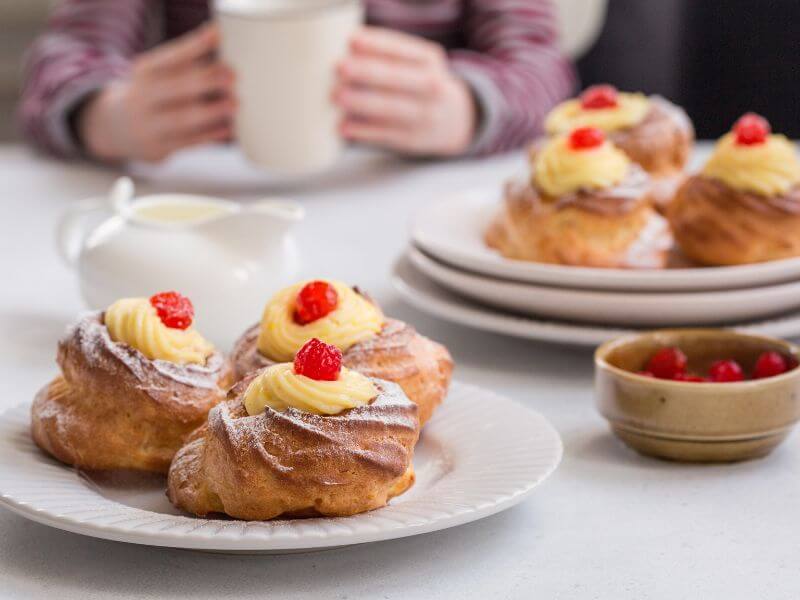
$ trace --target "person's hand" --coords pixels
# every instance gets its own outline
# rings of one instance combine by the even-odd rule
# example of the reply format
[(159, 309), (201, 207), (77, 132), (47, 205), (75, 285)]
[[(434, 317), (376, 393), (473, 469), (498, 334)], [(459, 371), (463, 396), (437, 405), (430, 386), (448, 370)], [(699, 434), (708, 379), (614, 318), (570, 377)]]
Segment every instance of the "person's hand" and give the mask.
[(352, 37), (349, 54), (337, 67), (338, 80), (333, 93), (333, 100), (344, 112), (340, 128), (342, 136), (350, 140), (384, 147), (408, 154), (449, 156), (464, 153), (472, 140), (476, 124), (476, 107), (468, 85), (448, 70), (446, 54), (440, 45), (415, 36), (373, 27), (364, 27)]
[(232, 134), (232, 119), (236, 105), (233, 93), (233, 72), (214, 56), (220, 42), (217, 27), (208, 25), (142, 54), (134, 60), (129, 77), (109, 84), (87, 102), (78, 117), (77, 131), (88, 153), (96, 158), (109, 161), (133, 159), (160, 161), (181, 148), (230, 139)]

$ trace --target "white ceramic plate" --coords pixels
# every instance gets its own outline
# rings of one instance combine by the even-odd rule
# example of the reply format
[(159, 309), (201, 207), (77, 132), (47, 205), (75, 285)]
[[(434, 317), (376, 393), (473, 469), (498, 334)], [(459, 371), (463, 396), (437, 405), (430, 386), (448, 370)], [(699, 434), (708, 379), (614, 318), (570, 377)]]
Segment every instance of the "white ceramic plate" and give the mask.
[(321, 549), (409, 536), (443, 529), (483, 518), (517, 504), (556, 469), (562, 455), (561, 437), (543, 416), (508, 399), (476, 387), (455, 383), (446, 401), (425, 428), (413, 459), (418, 480), (409, 492), (391, 501), (386, 508), (347, 518), (323, 518), (246, 522), (227, 519), (201, 519), (182, 515), (167, 502), (163, 476), (87, 475), (62, 465), (39, 451), (29, 436), (29, 405), (21, 405), (0, 415), (0, 503), (20, 515), (40, 523), (84, 535), (132, 543), (212, 551), (243, 552), (288, 552)]
[(488, 276), (544, 285), (601, 290), (656, 291), (701, 291), (752, 287), (800, 279), (800, 258), (796, 258), (744, 266), (642, 270), (604, 269), (553, 265), (506, 259), (485, 245), (483, 234), (501, 203), (501, 185), (495, 187), (452, 194), (432, 203), (414, 216), (411, 232), (414, 243), (433, 256), (452, 265)]
[[(611, 339), (634, 332), (637, 329), (584, 325), (568, 322), (520, 316), (487, 307), (459, 296), (438, 285), (415, 268), (406, 257), (402, 257), (394, 266), (392, 278), (393, 285), (403, 298), (420, 310), (442, 319), (477, 329), (528, 339), (572, 345), (593, 347)], [(734, 329), (785, 338), (800, 337), (800, 313), (792, 313), (775, 319), (738, 324)]]
[(614, 292), (552, 287), (496, 279), (467, 272), (437, 261), (412, 246), (407, 252), (408, 258), (415, 267), (439, 284), (457, 293), (486, 304), (526, 315), (587, 323), (601, 323), (606, 325), (652, 327), (729, 324), (747, 320), (762, 319), (800, 307), (800, 281), (755, 288), (696, 292)]

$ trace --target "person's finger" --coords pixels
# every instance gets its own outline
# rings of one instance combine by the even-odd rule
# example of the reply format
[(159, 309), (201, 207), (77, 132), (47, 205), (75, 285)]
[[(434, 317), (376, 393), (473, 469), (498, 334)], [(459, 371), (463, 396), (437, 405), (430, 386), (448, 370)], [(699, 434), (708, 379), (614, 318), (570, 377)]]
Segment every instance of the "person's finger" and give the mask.
[(421, 120), (423, 108), (421, 102), (415, 98), (394, 93), (377, 90), (351, 87), (344, 87), (335, 90), (333, 96), (334, 101), (347, 115), (389, 123), (414, 124)]
[(216, 100), (204, 102), (195, 102), (158, 113), (157, 117), (158, 123), (158, 129), (164, 137), (185, 136), (210, 127), (229, 122), (233, 119), (237, 103), (232, 98), (222, 98)]
[(149, 99), (152, 106), (161, 106), (180, 103), (204, 97), (215, 95), (229, 95), (233, 93), (234, 73), (230, 68), (222, 63), (216, 61), (205, 65), (195, 65), (170, 80), (168, 84), (156, 82), (148, 93)]
[(337, 64), (337, 72), (340, 82), (345, 85), (356, 85), (406, 93), (425, 97), (429, 97), (435, 94), (438, 82), (434, 74), (427, 70), (392, 61), (379, 57), (365, 57), (351, 56)]
[(144, 73), (149, 74), (172, 70), (184, 65), (194, 62), (209, 55), (218, 48), (220, 37), (218, 27), (214, 24), (207, 24), (174, 40), (162, 44), (142, 55), (137, 59), (136, 67)]
[(376, 27), (364, 27), (351, 36), (350, 47), (354, 54), (380, 56), (416, 64), (430, 64), (444, 62), (445, 56), (443, 48), (438, 44), (413, 35)]
[(414, 136), (409, 129), (393, 125), (349, 119), (345, 119), (340, 125), (339, 129), (342, 136), (350, 141), (379, 146), (401, 152), (412, 152), (414, 147)]

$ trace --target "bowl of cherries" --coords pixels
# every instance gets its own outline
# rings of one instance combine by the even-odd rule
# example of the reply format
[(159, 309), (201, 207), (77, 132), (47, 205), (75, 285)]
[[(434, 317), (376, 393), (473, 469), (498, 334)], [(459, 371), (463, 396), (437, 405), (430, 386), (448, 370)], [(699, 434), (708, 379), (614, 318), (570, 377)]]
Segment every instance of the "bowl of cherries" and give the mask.
[(608, 420), (612, 430), (624, 443), (641, 453), (673, 460), (700, 462), (736, 461), (765, 456), (784, 440), (800, 417), (800, 347), (779, 339), (722, 329), (672, 329), (633, 335), (611, 341), (598, 348), (595, 355), (595, 395), (598, 410)]

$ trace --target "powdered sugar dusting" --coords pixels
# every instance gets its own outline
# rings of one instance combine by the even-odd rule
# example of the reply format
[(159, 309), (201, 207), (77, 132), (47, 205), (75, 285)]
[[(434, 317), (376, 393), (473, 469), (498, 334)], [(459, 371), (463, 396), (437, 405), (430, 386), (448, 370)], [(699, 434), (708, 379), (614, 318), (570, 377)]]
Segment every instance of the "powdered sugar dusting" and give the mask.
[(214, 352), (207, 360), (205, 365), (188, 364), (182, 365), (162, 360), (150, 360), (137, 350), (129, 345), (113, 341), (102, 321), (102, 311), (83, 313), (76, 323), (67, 328), (66, 339), (77, 338), (79, 346), (89, 365), (96, 368), (104, 368), (108, 359), (105, 353), (109, 353), (126, 366), (137, 379), (144, 381), (148, 379), (147, 370), (153, 368), (161, 375), (181, 384), (198, 388), (213, 389), (217, 387), (217, 382), (225, 360), (219, 352)]
[(638, 237), (629, 247), (626, 260), (627, 264), (633, 268), (657, 268), (661, 266), (663, 253), (669, 250), (673, 244), (673, 240), (668, 223), (662, 216), (654, 212), (649, 218), (646, 224), (642, 229)]
[[(271, 468), (285, 473), (292, 470), (283, 462), (287, 458), (294, 460), (300, 455), (315, 457), (314, 462), (341, 461), (348, 457), (357, 457), (381, 468), (403, 473), (409, 457), (400, 440), (419, 431), (415, 405), (396, 383), (371, 378), (380, 393), (371, 403), (341, 412), (335, 415), (319, 415), (305, 412), (291, 407), (281, 413), (267, 407), (263, 413), (250, 417), (242, 407), (240, 398), (214, 407), (209, 416), (209, 427), (211, 431), (223, 432), (234, 448), (259, 455)], [(300, 450), (294, 449), (292, 440), (282, 438), (280, 432), (295, 431), (294, 437), (302, 434), (318, 442), (308, 444)], [(277, 452), (267, 452), (265, 446), (273, 447)]]
[(382, 329), (379, 334), (366, 339), (351, 347), (345, 354), (345, 363), (347, 363), (348, 357), (354, 357), (362, 353), (368, 353), (406, 346), (410, 339), (414, 336), (416, 332), (410, 325), (394, 319), (387, 319)]

